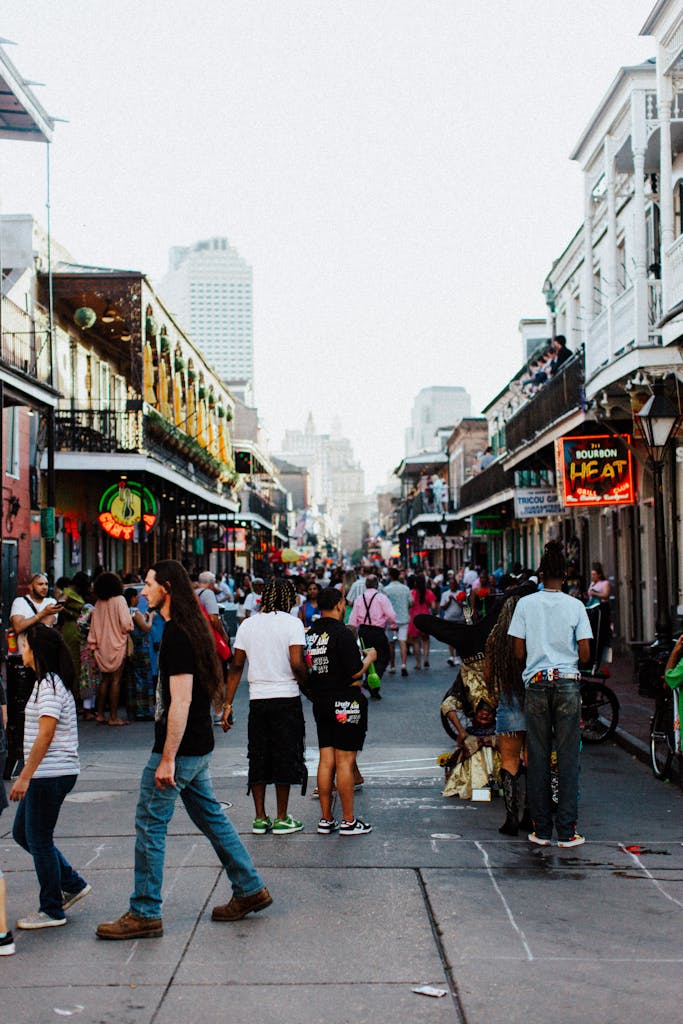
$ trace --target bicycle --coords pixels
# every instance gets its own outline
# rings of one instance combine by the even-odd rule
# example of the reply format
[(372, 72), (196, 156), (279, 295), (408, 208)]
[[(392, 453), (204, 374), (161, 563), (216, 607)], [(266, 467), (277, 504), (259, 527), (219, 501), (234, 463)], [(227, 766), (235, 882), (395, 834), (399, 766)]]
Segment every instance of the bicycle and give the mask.
[[(602, 681), (595, 676), (582, 676), (580, 682), (581, 704), (581, 737), (583, 742), (592, 743), (602, 743), (612, 737), (618, 725), (620, 706), (616, 694)], [(442, 726), (451, 739), (458, 742), (458, 733), (448, 718), (441, 713)], [(452, 686), (444, 695), (443, 700), (451, 694)]]
[(671, 778), (671, 771), (674, 758), (678, 761), (678, 782), (683, 788), (683, 769), (680, 727), (679, 698), (678, 690), (672, 690), (665, 681), (666, 664), (672, 649), (673, 644), (655, 642), (643, 651), (637, 665), (636, 671), (639, 695), (655, 699), (655, 708), (650, 721), (649, 740), (651, 769), (656, 779), (665, 780)]

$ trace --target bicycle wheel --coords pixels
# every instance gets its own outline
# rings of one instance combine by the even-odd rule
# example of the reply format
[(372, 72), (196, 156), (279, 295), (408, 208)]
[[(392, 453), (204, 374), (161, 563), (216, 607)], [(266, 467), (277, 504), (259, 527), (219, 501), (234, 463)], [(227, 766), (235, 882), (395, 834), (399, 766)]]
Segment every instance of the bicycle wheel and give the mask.
[(650, 758), (652, 771), (656, 778), (664, 780), (669, 779), (672, 761), (673, 741), (673, 731), (672, 710), (670, 702), (658, 701), (650, 726)]
[(602, 683), (584, 682), (581, 689), (582, 699), (582, 727), (581, 734), (584, 741), (590, 743), (604, 742), (613, 735), (617, 727), (619, 718), (619, 702), (614, 692)]

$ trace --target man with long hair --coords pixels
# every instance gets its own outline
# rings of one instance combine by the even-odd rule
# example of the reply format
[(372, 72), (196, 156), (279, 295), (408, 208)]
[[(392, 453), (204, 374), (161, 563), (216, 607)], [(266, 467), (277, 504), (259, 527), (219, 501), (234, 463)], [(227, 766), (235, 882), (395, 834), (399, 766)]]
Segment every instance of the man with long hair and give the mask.
[(225, 868), (233, 889), (233, 897), (226, 905), (213, 908), (213, 921), (237, 921), (272, 904), (272, 899), (241, 840), (213, 793), (209, 767), (214, 741), (211, 714), (212, 701), (218, 705), (223, 685), (222, 674), (209, 624), (201, 610), (187, 572), (178, 561), (166, 560), (158, 562), (147, 572), (143, 591), (151, 610), (157, 610), (166, 623), (160, 648), (153, 752), (143, 772), (136, 815), (135, 881), (129, 909), (118, 920), (98, 925), (97, 934), (102, 939), (133, 939), (162, 936), (161, 893), (167, 828), (175, 808), (176, 799), (179, 795), (192, 821), (210, 841)]

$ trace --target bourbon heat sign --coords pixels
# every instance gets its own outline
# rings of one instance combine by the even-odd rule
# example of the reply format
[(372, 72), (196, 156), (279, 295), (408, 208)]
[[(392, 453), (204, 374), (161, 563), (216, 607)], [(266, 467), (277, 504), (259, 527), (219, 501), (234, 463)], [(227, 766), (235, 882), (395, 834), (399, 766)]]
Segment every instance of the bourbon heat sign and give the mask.
[(557, 475), (562, 500), (565, 507), (591, 506), (600, 507), (633, 503), (635, 499), (630, 445), (631, 439), (627, 434), (583, 437), (571, 436), (558, 439), (555, 443)]

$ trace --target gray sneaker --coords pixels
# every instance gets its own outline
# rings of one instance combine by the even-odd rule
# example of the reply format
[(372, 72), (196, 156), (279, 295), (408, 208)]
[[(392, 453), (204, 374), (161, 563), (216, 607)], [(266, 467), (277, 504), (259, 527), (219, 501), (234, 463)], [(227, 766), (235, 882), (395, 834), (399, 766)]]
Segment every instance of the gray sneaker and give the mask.
[(69, 893), (65, 891), (62, 891), (63, 904), (63, 908), (65, 911), (71, 908), (73, 905), (86, 896), (92, 891), (91, 885), (86, 883), (84, 888), (75, 893)]
[(64, 926), (67, 922), (66, 918), (56, 919), (41, 911), (39, 911), (17, 920), (17, 928), (24, 930), (34, 930), (52, 927)]

